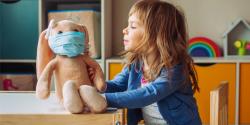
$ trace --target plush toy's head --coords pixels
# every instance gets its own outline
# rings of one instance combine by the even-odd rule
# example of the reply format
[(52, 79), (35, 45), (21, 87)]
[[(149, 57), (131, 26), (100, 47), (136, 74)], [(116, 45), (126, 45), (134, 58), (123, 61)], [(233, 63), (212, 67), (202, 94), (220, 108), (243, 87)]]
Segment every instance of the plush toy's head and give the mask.
[(56, 23), (52, 20), (49, 25), (48, 30), (46, 36), (49, 42), (49, 45), (52, 50), (55, 54), (68, 56), (69, 57), (74, 57), (82, 54), (87, 51), (88, 47), (88, 41), (85, 37), (87, 32), (86, 28), (84, 26), (80, 25), (68, 20), (63, 20)]

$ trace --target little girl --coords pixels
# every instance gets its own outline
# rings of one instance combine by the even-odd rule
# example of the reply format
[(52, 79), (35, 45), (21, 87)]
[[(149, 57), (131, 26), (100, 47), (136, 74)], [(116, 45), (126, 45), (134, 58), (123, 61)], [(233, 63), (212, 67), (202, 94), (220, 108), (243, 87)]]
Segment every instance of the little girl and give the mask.
[[(192, 58), (187, 54), (187, 42), (188, 38), (184, 14), (174, 6), (166, 2), (155, 0), (142, 0), (135, 3), (132, 7), (129, 13), (128, 26), (123, 31), (124, 36), (125, 56), (126, 64), (122, 71), (113, 80), (105, 82), (107, 83), (106, 93), (104, 95), (110, 107), (124, 108), (128, 108), (127, 119), (128, 117), (128, 125), (135, 125), (142, 119), (144, 119), (146, 125), (154, 125), (158, 124), (171, 125), (201, 125), (201, 122), (195, 98), (193, 96), (194, 92), (199, 89), (197, 82), (196, 73), (194, 67)], [(93, 73), (94, 71), (94, 66), (88, 70)]]
[[(125, 66), (121, 72), (112, 80), (107, 82), (106, 92), (102, 95), (105, 97), (109, 107), (124, 108), (128, 109), (127, 115), (128, 125), (135, 125), (142, 119), (144, 119), (146, 125), (201, 125), (201, 122), (196, 101), (193, 95), (195, 91), (199, 90), (196, 75), (192, 58), (187, 54), (187, 41), (188, 39), (184, 14), (169, 3), (158, 0), (140, 0), (133, 5), (129, 13), (128, 26), (123, 30), (124, 38), (125, 53), (124, 56), (126, 61)], [(39, 43), (43, 49), (41, 49), (40, 53), (46, 53), (46, 55), (41, 62), (37, 62), (37, 65), (43, 68), (50, 59), (52, 58), (51, 51), (47, 46), (48, 42), (41, 42), (42, 41), (46, 41), (44, 37), (45, 31), (40, 35), (41, 39)], [(88, 64), (89, 66), (89, 73), (92, 80), (95, 78), (96, 65), (99, 63), (93, 62)]]

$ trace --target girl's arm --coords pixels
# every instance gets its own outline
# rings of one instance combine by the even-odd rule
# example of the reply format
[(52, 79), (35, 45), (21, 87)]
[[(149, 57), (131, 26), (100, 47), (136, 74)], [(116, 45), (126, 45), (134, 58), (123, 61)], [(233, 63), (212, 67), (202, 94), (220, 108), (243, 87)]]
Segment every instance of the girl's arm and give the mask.
[[(184, 79), (181, 74), (182, 74), (180, 71), (176, 70), (175, 69), (172, 75), (173, 76), (171, 82), (170, 81), (166, 76), (160, 76), (155, 80), (147, 85), (141, 88), (134, 90), (127, 91), (123, 92), (111, 93), (105, 93), (106, 99), (110, 107), (125, 108), (140, 108), (153, 103), (159, 101), (165, 97), (173, 93), (181, 87), (184, 81)], [(167, 73), (163, 73), (161, 74), (165, 74)]]
[(128, 82), (129, 72), (128, 67), (124, 67), (122, 71), (117, 75), (116, 75), (114, 79), (109, 81), (106, 81), (107, 85), (106, 93), (119, 92), (125, 91), (127, 90), (127, 86)]

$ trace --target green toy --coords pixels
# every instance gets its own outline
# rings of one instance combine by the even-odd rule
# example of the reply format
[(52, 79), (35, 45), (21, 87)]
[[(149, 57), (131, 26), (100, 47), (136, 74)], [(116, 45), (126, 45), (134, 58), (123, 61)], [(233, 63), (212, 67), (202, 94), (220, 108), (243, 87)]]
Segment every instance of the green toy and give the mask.
[(250, 50), (250, 43), (249, 43), (245, 40), (237, 40), (237, 42), (236, 40), (234, 44), (237, 49), (238, 47), (238, 55), (243, 56), (244, 54), (245, 56), (246, 50)]

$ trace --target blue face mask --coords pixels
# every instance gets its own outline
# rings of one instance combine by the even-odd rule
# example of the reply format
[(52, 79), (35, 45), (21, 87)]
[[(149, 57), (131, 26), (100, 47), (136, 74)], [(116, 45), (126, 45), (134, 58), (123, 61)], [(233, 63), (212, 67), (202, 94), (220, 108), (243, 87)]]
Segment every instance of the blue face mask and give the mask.
[(52, 50), (55, 54), (61, 55), (65, 55), (69, 57), (74, 57), (78, 55), (79, 55), (84, 52), (85, 44), (84, 40), (85, 34), (81, 32), (77, 32), (69, 31), (70, 32), (66, 32), (49, 37), (49, 45)]

